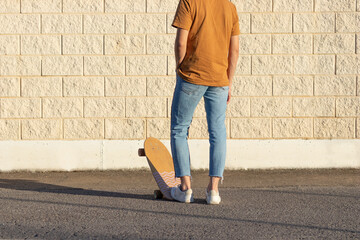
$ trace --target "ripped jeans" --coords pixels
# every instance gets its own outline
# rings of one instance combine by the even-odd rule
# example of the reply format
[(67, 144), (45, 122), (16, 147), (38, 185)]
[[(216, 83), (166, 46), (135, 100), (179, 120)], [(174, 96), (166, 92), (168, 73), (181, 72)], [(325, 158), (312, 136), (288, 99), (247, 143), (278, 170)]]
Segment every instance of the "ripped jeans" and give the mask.
[(229, 88), (228, 86), (222, 87), (217, 87), (198, 85), (190, 83), (184, 80), (177, 74), (176, 77), (176, 84), (173, 96), (171, 111), (171, 148), (176, 177), (191, 176), (190, 169), (190, 154), (187, 140), (189, 132), (189, 127), (191, 123), (195, 109), (202, 97), (204, 97), (205, 108), (208, 127), (210, 148), (209, 176), (223, 177), (223, 173), (225, 165), (226, 153), (226, 138), (225, 115), (227, 104), (227, 100)]

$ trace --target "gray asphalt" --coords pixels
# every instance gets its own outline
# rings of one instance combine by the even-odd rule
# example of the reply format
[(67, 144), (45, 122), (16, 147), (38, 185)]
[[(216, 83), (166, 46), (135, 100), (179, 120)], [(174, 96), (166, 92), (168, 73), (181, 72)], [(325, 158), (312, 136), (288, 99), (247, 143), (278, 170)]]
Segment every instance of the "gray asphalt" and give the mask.
[(0, 173), (0, 238), (21, 239), (360, 239), (360, 170), (272, 170), (267, 171), (225, 171), (224, 183), (219, 190), (223, 201), (217, 206), (206, 205), (204, 194), (207, 178), (207, 172), (201, 171), (193, 172), (193, 186), (195, 197), (195, 203), (185, 204), (172, 201), (153, 199), (153, 191), (157, 187), (149, 171), (52, 172), (42, 173)]

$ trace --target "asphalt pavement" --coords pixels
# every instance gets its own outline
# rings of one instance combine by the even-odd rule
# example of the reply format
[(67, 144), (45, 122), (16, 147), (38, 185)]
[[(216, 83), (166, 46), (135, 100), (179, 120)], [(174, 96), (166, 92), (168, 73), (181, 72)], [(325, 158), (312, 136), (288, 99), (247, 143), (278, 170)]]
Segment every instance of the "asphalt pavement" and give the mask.
[(224, 182), (220, 187), (221, 205), (207, 205), (205, 199), (205, 189), (208, 180), (207, 171), (193, 171), (193, 186), (195, 203), (187, 204), (164, 200), (154, 200), (152, 191), (157, 188), (150, 171), (101, 171), (79, 172), (24, 172), (0, 173), (0, 239), (7, 239), (360, 239), (360, 169), (328, 169), (326, 170), (301, 170), (225, 171)]

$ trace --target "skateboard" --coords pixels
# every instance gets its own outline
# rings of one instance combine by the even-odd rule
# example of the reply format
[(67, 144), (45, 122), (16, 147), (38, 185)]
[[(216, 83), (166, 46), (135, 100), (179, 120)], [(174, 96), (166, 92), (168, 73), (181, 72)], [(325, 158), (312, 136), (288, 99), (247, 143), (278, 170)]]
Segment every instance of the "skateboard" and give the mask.
[(175, 178), (175, 174), (173, 162), (172, 158), (169, 152), (166, 147), (162, 142), (155, 138), (150, 137), (145, 140), (144, 144), (144, 148), (138, 149), (138, 156), (146, 156), (149, 165), (155, 180), (160, 190), (154, 190), (154, 198), (159, 199), (164, 198), (169, 200), (173, 200), (170, 192), (171, 188), (176, 186), (181, 183), (180, 178)]

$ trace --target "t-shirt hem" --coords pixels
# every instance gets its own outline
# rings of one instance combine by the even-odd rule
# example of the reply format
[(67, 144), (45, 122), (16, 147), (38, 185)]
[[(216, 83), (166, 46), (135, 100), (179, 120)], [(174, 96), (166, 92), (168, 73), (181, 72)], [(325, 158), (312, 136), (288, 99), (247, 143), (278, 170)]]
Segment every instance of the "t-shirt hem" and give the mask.
[(190, 78), (187, 76), (186, 76), (179, 71), (179, 68), (176, 73), (183, 79), (188, 82), (199, 85), (207, 86), (222, 87), (229, 86), (229, 82), (228, 80), (219, 82), (219, 81), (213, 83), (210, 81), (206, 81), (199, 78)]
[(174, 22), (174, 24), (173, 22), (171, 26), (177, 28), (181, 28), (187, 30), (188, 30), (191, 28), (189, 27), (185, 25), (184, 25)]

